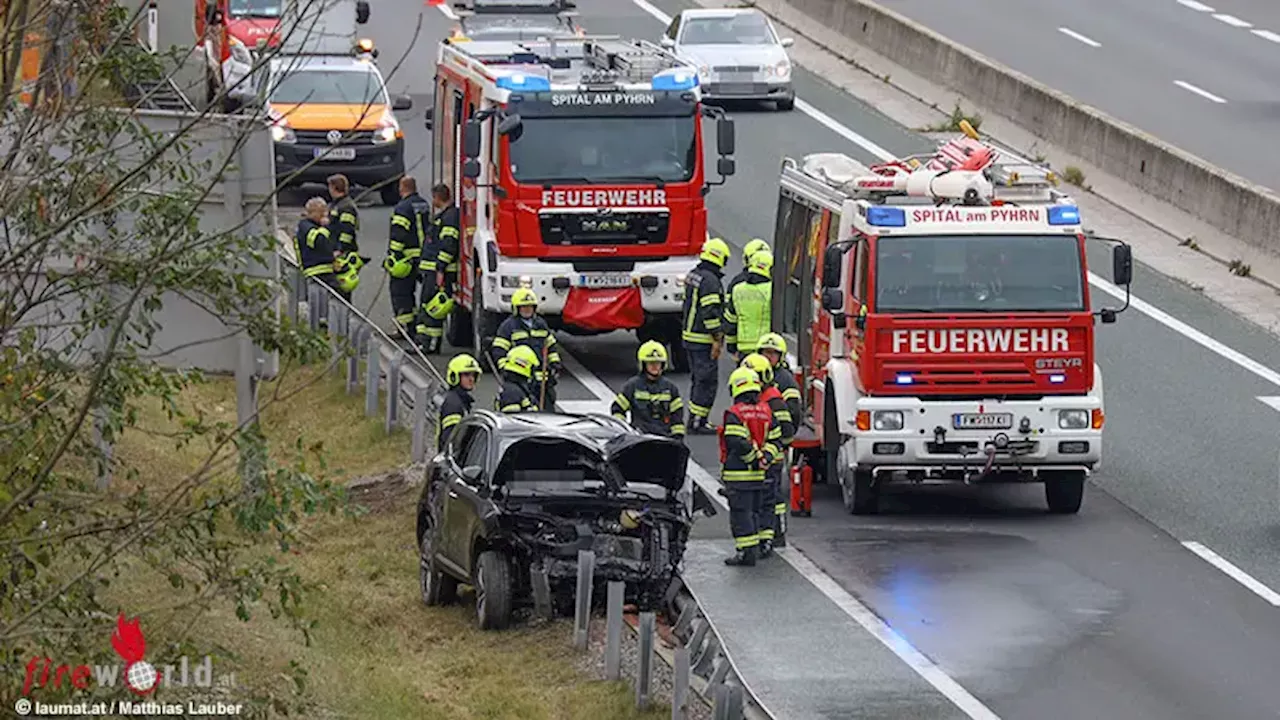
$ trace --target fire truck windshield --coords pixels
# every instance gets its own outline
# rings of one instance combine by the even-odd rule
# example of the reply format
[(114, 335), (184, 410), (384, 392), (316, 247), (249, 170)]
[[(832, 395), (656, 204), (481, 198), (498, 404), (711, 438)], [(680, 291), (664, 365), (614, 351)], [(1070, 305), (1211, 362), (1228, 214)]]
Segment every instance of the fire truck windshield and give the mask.
[(686, 182), (692, 178), (699, 159), (696, 140), (697, 117), (688, 115), (681, 117), (524, 117), (521, 137), (510, 144), (509, 162), (513, 175), (518, 182), (563, 182), (567, 183)]
[(1085, 307), (1084, 275), (1078, 238), (1067, 235), (983, 235), (979, 236), (918, 236), (882, 237), (877, 240), (875, 281), (876, 311), (885, 313), (946, 312), (1082, 311)]
[(231, 17), (242, 18), (275, 18), (280, 17), (282, 10), (282, 0), (230, 0), (228, 9)]

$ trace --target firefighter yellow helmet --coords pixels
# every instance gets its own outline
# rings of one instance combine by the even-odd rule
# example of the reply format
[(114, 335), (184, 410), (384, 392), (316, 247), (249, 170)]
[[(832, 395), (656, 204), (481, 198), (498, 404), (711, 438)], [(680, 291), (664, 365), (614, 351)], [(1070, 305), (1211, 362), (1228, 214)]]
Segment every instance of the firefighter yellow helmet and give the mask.
[(440, 290), (431, 299), (424, 308), (427, 315), (436, 320), (443, 320), (450, 314), (454, 307), (455, 303), (454, 299), (442, 290)]
[(761, 251), (751, 256), (747, 265), (749, 271), (766, 277), (770, 277), (774, 263), (774, 259), (771, 253), (766, 251)]
[(728, 383), (731, 397), (736, 400), (743, 394), (749, 392), (761, 392), (761, 386), (759, 377), (755, 371), (746, 367), (741, 367), (736, 369), (730, 374)]
[(723, 268), (727, 262), (731, 254), (730, 248), (726, 242), (719, 238), (710, 238), (704, 244), (700, 254), (700, 258), (711, 262), (717, 266)]
[(785, 356), (787, 350), (786, 340), (780, 334), (771, 332), (761, 336), (758, 343), (758, 351), (769, 350), (773, 350)]
[(409, 277), (413, 271), (414, 267), (414, 262), (404, 257), (396, 258), (389, 256), (384, 259), (383, 267), (393, 278), (402, 279)]
[(513, 293), (511, 301), (512, 312), (518, 312), (519, 307), (528, 306), (537, 307), (539, 300), (537, 294), (530, 288), (523, 287), (518, 289)]
[(762, 385), (768, 385), (772, 383), (773, 377), (773, 372), (772, 365), (767, 358), (758, 353), (752, 353), (743, 358), (740, 367), (748, 368), (756, 372)]
[(483, 372), (478, 362), (473, 356), (464, 353), (458, 355), (451, 359), (446, 368), (446, 381), (449, 386), (455, 386), (459, 384), (461, 375), (470, 373), (478, 376)]
[(535, 369), (541, 364), (537, 355), (531, 348), (525, 345), (521, 345), (514, 348), (506, 355), (503, 370), (527, 378), (531, 378)]
[(762, 239), (758, 238), (754, 238), (747, 242), (743, 249), (743, 258), (749, 263), (752, 258), (759, 252), (767, 252), (772, 255), (768, 243)]
[(341, 291), (348, 293), (352, 293), (357, 287), (360, 281), (357, 268), (349, 265), (345, 271), (338, 272), (335, 276), (336, 284)]
[(668, 364), (669, 360), (665, 346), (661, 343), (655, 340), (651, 340), (642, 344), (639, 349), (637, 354), (640, 370), (643, 371), (646, 363), (656, 362), (662, 364), (664, 368)]

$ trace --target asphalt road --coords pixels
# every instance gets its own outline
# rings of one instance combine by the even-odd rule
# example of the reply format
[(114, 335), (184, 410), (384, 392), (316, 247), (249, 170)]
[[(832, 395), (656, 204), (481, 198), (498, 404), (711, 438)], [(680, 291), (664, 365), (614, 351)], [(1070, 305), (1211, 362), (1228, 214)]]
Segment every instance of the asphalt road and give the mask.
[[(884, 515), (872, 519), (848, 517), (830, 488), (823, 489), (813, 518), (792, 521), (792, 544), (1002, 718), (1259, 718), (1280, 716), (1280, 686), (1270, 677), (1280, 662), (1280, 611), (1181, 546), (1182, 541), (1201, 542), (1271, 587), (1280, 587), (1280, 553), (1276, 552), (1280, 473), (1276, 465), (1280, 413), (1256, 398), (1280, 394), (1280, 389), (1133, 309), (1114, 326), (1099, 326), (1098, 355), (1105, 374), (1108, 405), (1107, 465), (1095, 478), (1080, 516), (1061, 518), (1043, 515), (1043, 497), (1036, 487), (973, 491), (948, 490), (892, 496)], [(738, 248), (753, 234), (771, 238), (779, 160), (816, 151), (840, 150), (866, 162), (875, 159), (805, 114), (733, 108), (738, 124), (738, 175), (707, 196), (714, 230)], [(422, 94), (430, 88), (435, 43), (451, 25), (440, 13), (413, 0), (383, 0), (367, 30), (381, 48), (384, 69), (406, 52), (410, 61), (389, 80), (390, 90), (413, 93), (417, 106), (402, 117), (411, 162), (425, 164), (429, 135), (421, 128)], [(1134, 288), (1145, 301), (1271, 368), (1280, 367), (1280, 343), (1184, 286), (1140, 266)], [(898, 153), (918, 150), (928, 143), (802, 69), (796, 75), (798, 96), (883, 147)], [(928, 690), (915, 693), (911, 673), (896, 665), (873, 677), (849, 668), (846, 706), (813, 717), (850, 717), (869, 692), (888, 690), (874, 717), (947, 717)], [(616, 389), (634, 369), (634, 339), (623, 335), (561, 340), (584, 367), (583, 377)], [(598, 0), (583, 13), (588, 31), (658, 36), (663, 25), (627, 0)], [(789, 663), (811, 669), (824, 663), (812, 653), (747, 658), (745, 664), (763, 676)], [(388, 314), (380, 274), (367, 272), (356, 299), (385, 321)], [(778, 633), (806, 619), (781, 612), (769, 623), (730, 620), (730, 634)], [(798, 601), (831, 611), (788, 565), (769, 569), (770, 583), (795, 584)], [(371, 207), (362, 214), (362, 245), (379, 250), (390, 213)], [(963, 14), (1000, 24), (1024, 11), (1021, 7), (982, 8), (982, 3)], [(594, 400), (598, 392), (572, 377), (560, 388), (562, 401)], [(714, 471), (717, 455), (711, 438), (691, 438), (695, 461)], [(700, 538), (725, 538), (724, 514), (698, 527)], [(695, 561), (713, 583), (716, 564), (699, 553)], [(1222, 24), (1170, 1), (1169, 9), (1209, 23)], [(1130, 65), (1114, 61), (1095, 77), (1111, 77)], [(1198, 110), (1180, 107), (1172, 116), (1189, 124)], [(1236, 142), (1244, 132), (1219, 126), (1224, 142)], [(829, 626), (832, 633), (859, 632), (846, 622)], [(1236, 46), (1269, 42), (1246, 33)], [(674, 1), (656, 3), (668, 14), (680, 8)], [(1109, 267), (1100, 253), (1092, 253), (1095, 267)], [(418, 17), (423, 20), (416, 44), (410, 47)], [(1168, 40), (1169, 54), (1186, 45)], [(711, 552), (715, 544), (699, 544), (698, 553)], [(1102, 17), (1078, 10), (1071, 18)], [(1095, 292), (1095, 304), (1111, 298)]]
[(1080, 0), (1076, 2), (986, 0), (958, 3), (945, 0), (887, 0), (883, 4), (972, 49), (1222, 167), (1264, 186), (1280, 189), (1280, 153), (1270, 150), (1280, 119), (1280, 7), (1263, 0)]

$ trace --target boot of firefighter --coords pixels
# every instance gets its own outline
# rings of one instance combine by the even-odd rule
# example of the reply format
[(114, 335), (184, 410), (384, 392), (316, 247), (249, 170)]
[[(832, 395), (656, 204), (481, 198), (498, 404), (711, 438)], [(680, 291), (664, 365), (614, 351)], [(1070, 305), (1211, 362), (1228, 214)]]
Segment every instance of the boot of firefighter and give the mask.
[(734, 555), (724, 559), (724, 563), (728, 566), (755, 566), (757, 559), (757, 548), (753, 546), (737, 550)]
[(687, 433), (701, 435), (711, 435), (716, 434), (716, 427), (710, 423), (706, 417), (700, 416), (694, 416), (687, 427)]
[(775, 542), (774, 540), (761, 540), (757, 552), (758, 559), (767, 559), (773, 555)]

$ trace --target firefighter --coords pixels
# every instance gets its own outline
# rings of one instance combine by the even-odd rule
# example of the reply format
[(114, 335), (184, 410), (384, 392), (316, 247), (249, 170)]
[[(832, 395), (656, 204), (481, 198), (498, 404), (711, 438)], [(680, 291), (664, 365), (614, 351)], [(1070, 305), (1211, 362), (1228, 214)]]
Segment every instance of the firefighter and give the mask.
[(728, 326), (729, 350), (736, 358), (755, 352), (761, 336), (771, 330), (772, 277), (773, 257), (769, 252), (757, 252), (750, 260), (746, 279), (734, 287), (726, 298), (725, 321)]
[(501, 323), (492, 342), (490, 353), (496, 367), (500, 367), (503, 358), (515, 347), (528, 347), (539, 360), (533, 376), (533, 387), (537, 393), (540, 407), (555, 408), (556, 385), (561, 368), (561, 359), (559, 355), (555, 336), (544, 319), (537, 315), (538, 295), (531, 289), (523, 286), (513, 293), (511, 302), (512, 314)]
[(408, 175), (399, 180), (400, 201), (394, 206), (391, 218), (389, 248), (383, 265), (390, 276), (389, 289), (395, 323), (407, 333), (413, 328), (412, 323), (415, 317), (415, 292), (417, 288), (417, 266), (426, 236), (424, 218), (429, 211), (429, 203), (418, 194), (416, 180)]
[(357, 239), (359, 224), (357, 206), (349, 196), (349, 182), (345, 175), (335, 174), (327, 178), (328, 190), (331, 198), (328, 216), (328, 228), (336, 250), (335, 265), (335, 280), (340, 295), (349, 303), (355, 290), (359, 283), (359, 272), (369, 259), (360, 255)]
[(744, 245), (743, 252), (743, 269), (730, 280), (725, 289), (726, 295), (731, 295), (734, 287), (746, 279), (749, 271), (749, 267), (751, 259), (757, 252), (767, 252), (772, 253), (768, 245), (763, 239), (758, 238), (754, 238)]
[(446, 368), (446, 379), (449, 389), (445, 394), (439, 413), (437, 440), (437, 450), (442, 449), (449, 440), (455, 428), (465, 415), (469, 413), (474, 403), (474, 399), (471, 394), (482, 371), (480, 365), (474, 357), (468, 354), (460, 354), (451, 359)]
[(742, 365), (755, 371), (761, 382), (760, 402), (767, 404), (780, 432), (778, 441), (779, 455), (766, 469), (764, 489), (761, 494), (757, 523), (760, 542), (758, 553), (760, 557), (767, 557), (772, 554), (776, 538), (785, 528), (779, 523), (783, 520), (777, 516), (776, 507), (783, 500), (784, 492), (790, 488), (783, 483), (785, 467), (785, 458), (783, 454), (795, 438), (796, 426), (781, 392), (775, 383), (772, 364), (764, 355), (753, 353), (743, 358)]
[(299, 265), (305, 278), (314, 278), (318, 281), (335, 289), (339, 288), (334, 277), (334, 262), (336, 254), (332, 238), (327, 227), (327, 204), (322, 197), (313, 197), (305, 203), (303, 216), (298, 224), (295, 236), (295, 251)]
[(533, 373), (539, 363), (539, 359), (528, 346), (519, 346), (512, 349), (504, 358), (499, 366), (502, 371), (503, 383), (502, 388), (495, 400), (495, 410), (505, 413), (532, 412), (540, 411), (536, 396), (532, 394), (531, 384)]
[(781, 433), (766, 403), (760, 402), (761, 385), (758, 374), (746, 367), (736, 369), (730, 374), (729, 389), (733, 404), (725, 410), (720, 431), (720, 452), (722, 464), (722, 479), (730, 510), (730, 526), (735, 544), (735, 555), (725, 559), (725, 564), (732, 566), (755, 566), (759, 539), (757, 522), (757, 513), (764, 484), (765, 470), (780, 453), (776, 444)]
[(703, 244), (699, 263), (686, 279), (682, 324), (682, 343), (688, 355), (691, 378), (689, 409), (690, 414), (689, 433), (708, 434), (716, 432), (708, 421), (718, 388), (718, 361), (724, 340), (722, 275), (730, 254), (730, 247), (721, 238), (710, 238)]
[(429, 234), (430, 244), (424, 249), (418, 268), (422, 279), (420, 316), (416, 331), (419, 344), (426, 353), (439, 353), (442, 342), (444, 321), (453, 309), (453, 285), (457, 275), (460, 244), (460, 214), (448, 185), (438, 183), (431, 190), (433, 215)]
[(669, 361), (666, 349), (662, 343), (652, 340), (641, 344), (638, 353), (639, 374), (626, 382), (611, 404), (611, 414), (626, 421), (626, 414), (630, 413), (632, 426), (645, 433), (683, 439), (686, 430), (684, 422), (684, 403), (675, 384), (662, 375)]

